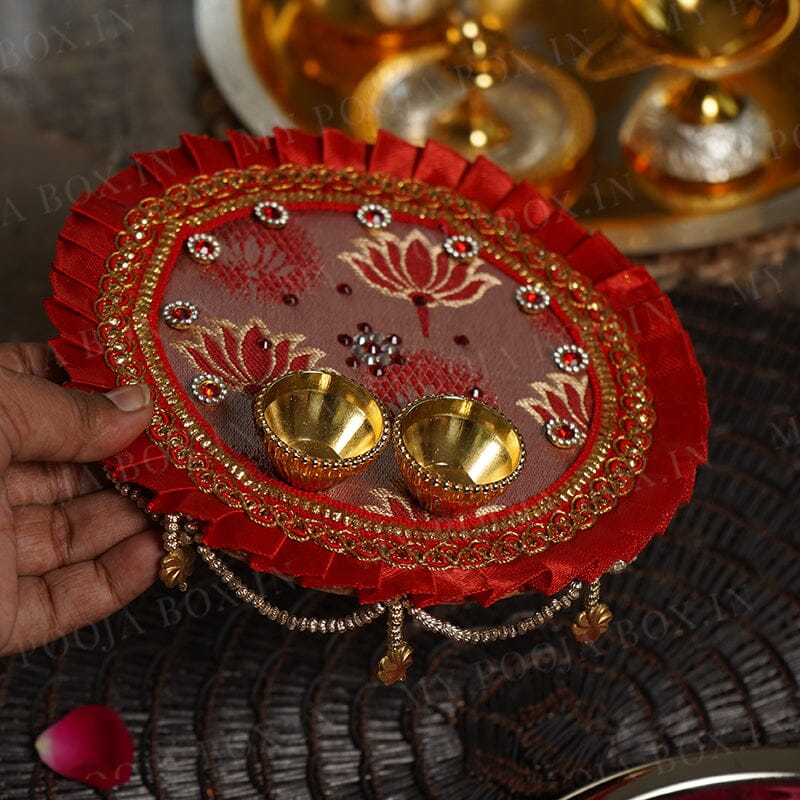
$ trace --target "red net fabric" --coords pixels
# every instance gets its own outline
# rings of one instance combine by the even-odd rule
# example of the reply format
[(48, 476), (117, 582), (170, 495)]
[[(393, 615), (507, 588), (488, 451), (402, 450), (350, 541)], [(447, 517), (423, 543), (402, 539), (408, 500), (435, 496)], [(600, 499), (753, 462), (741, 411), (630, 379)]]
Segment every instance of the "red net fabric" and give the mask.
[[(518, 184), (482, 158), (471, 164), (436, 142), (420, 150), (385, 133), (370, 147), (329, 130), (320, 137), (279, 129), (271, 139), (231, 132), (228, 142), (184, 135), (182, 148), (134, 156), (135, 164), (77, 203), (60, 237), (48, 310), (60, 334), (52, 343), (76, 386), (98, 392), (114, 387), (118, 378), (104, 325), (109, 325), (100, 296), (107, 296), (110, 257), (123, 246), (127, 212), (147, 197), (160, 197), (199, 176), (252, 167), (323, 166), (352, 176), (380, 174), (453, 190), (517, 232), (565, 259), (574, 272), (587, 277), (622, 322), (643, 368), (656, 419), (645, 467), (608, 508), (595, 509), (566, 536), (550, 522), (541, 536), (513, 519), (560, 490), (585, 463), (598, 437), (602, 404), (595, 371), (568, 374), (553, 367), (553, 349), (592, 336), (554, 308), (535, 316), (521, 313), (513, 299), (522, 277), (485, 260), (467, 266), (442, 256), (441, 243), (452, 232), (436, 220), (398, 212), (388, 230), (366, 234), (354, 218), (352, 206), (318, 197), (289, 203), (291, 222), (279, 232), (263, 228), (247, 206), (180, 229), (152, 294), (145, 320), (166, 379), (198, 426), (248, 474), (224, 490), (198, 480), (154, 429), (110, 462), (116, 476), (154, 491), (153, 509), (190, 514), (201, 521), (208, 545), (244, 551), (253, 568), (290, 575), (307, 586), (354, 590), (365, 603), (408, 593), (420, 605), (474, 598), (486, 605), (512, 592), (533, 588), (551, 594), (576, 577), (592, 581), (617, 561), (633, 559), (654, 534), (663, 532), (676, 510), (691, 494), (696, 466), (705, 460), (708, 419), (703, 380), (689, 341), (670, 304), (643, 268), (631, 265), (602, 235), (586, 233), (568, 213), (551, 205), (527, 184)], [(368, 472), (315, 498), (281, 485), (270, 470), (252, 423), (251, 398), (258, 386), (283, 372), (313, 366), (335, 369), (365, 384), (393, 411), (418, 396), (438, 392), (478, 395), (513, 418), (528, 445), (529, 460), (518, 480), (497, 504), (463, 520), (429, 518), (408, 496), (389, 450)], [(353, 355), (350, 340), (365, 328), (398, 339), (399, 357), (378, 374)], [(223, 410), (194, 402), (188, 389), (192, 376), (207, 372), (221, 376), (231, 390)], [(542, 425), (551, 416), (571, 419), (588, 433), (584, 447), (566, 450), (548, 446)], [(183, 332), (167, 328), (160, 315), (163, 304), (177, 299), (189, 300), (203, 310), (197, 324)], [(198, 229), (215, 235), (223, 249), (214, 265), (198, 265), (180, 244)], [(289, 500), (265, 501), (270, 513), (254, 514), (239, 501), (250, 475)], [(318, 519), (329, 529), (317, 538), (308, 533)], [(135, 355), (148, 378), (153, 373), (143, 356)], [(427, 544), (441, 534), (450, 544)], [(469, 559), (458, 560), (470, 541)], [(142, 294), (133, 274), (133, 294)], [(289, 517), (274, 513), (286, 506)]]

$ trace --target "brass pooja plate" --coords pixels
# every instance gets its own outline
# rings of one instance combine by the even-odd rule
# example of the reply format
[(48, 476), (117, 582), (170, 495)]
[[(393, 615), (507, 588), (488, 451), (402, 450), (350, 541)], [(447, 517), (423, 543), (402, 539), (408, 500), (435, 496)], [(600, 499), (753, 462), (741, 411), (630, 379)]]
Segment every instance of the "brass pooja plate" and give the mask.
[[(594, 83), (578, 78), (596, 108), (597, 130), (583, 189), (571, 209), (584, 225), (601, 229), (623, 250), (631, 254), (668, 251), (705, 246), (773, 228), (797, 218), (800, 185), (800, 31), (796, 31), (772, 61), (735, 80), (737, 89), (755, 94), (772, 119), (774, 143), (773, 156), (760, 174), (740, 185), (724, 186), (717, 197), (707, 194), (692, 196), (665, 183), (657, 190), (638, 179), (617, 144), (617, 131), (628, 108), (655, 71)], [(223, 94), (247, 127), (261, 135), (277, 124), (293, 125), (315, 131), (328, 124), (351, 131), (347, 98), (370, 65), (408, 44), (420, 46), (436, 41), (441, 29), (418, 30), (369, 49), (362, 40), (345, 39), (323, 28), (304, 0), (240, 0), (239, 5), (213, 0), (195, 0), (195, 14), (201, 48)], [(577, 58), (609, 29), (612, 18), (599, 2), (580, 0), (561, 4), (507, 0), (491, 4), (519, 47), (573, 73)], [(337, 69), (324, 69), (325, 62), (337, 64)]]

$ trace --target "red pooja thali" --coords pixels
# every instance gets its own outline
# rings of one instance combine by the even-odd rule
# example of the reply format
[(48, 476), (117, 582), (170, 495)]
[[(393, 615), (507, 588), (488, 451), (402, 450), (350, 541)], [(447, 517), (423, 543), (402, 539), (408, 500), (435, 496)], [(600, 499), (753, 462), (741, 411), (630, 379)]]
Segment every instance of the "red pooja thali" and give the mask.
[[(707, 413), (703, 378), (689, 342), (669, 302), (643, 268), (633, 266), (600, 234), (589, 235), (568, 215), (482, 158), (471, 164), (434, 141), (421, 150), (385, 133), (370, 147), (331, 130), (319, 137), (278, 129), (270, 139), (231, 132), (228, 141), (186, 135), (178, 149), (135, 155), (134, 164), (77, 202), (59, 240), (48, 311), (60, 334), (52, 344), (77, 387), (100, 392), (124, 383), (145, 382), (153, 391), (156, 412), (147, 434), (107, 464), (111, 478), (164, 525), (166, 582), (183, 585), (191, 570), (193, 547), (241, 597), (284, 625), (329, 632), (367, 622), (389, 609), (389, 653), (399, 652), (404, 612), (448, 635), (454, 632), (421, 609), (430, 604), (475, 600), (486, 605), (518, 591), (567, 592), (540, 620), (493, 638), (525, 633), (585, 592), (585, 612), (598, 608), (599, 577), (630, 562), (690, 496), (696, 468), (706, 458)], [(254, 398), (281, 375), (310, 369), (338, 373), (369, 391), (394, 419), (411, 401), (435, 394), (475, 399), (508, 417), (524, 442), (525, 460), (504, 493), (465, 515), (437, 516), (422, 509), (406, 485), (390, 446), (359, 474), (320, 492), (293, 487), (276, 473), (253, 415)], [(255, 569), (289, 576), (306, 586), (355, 593), (365, 608), (340, 623), (293, 619), (244, 587), (225, 565), (221, 552), (234, 553)]]

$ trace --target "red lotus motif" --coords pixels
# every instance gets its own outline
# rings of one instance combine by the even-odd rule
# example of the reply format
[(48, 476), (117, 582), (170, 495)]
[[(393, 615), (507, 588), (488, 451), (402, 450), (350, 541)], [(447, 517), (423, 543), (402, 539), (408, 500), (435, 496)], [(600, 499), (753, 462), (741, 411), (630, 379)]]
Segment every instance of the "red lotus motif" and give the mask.
[(174, 347), (183, 353), (199, 371), (217, 375), (225, 381), (230, 388), (247, 393), (254, 393), (267, 382), (289, 371), (312, 368), (325, 354), (316, 348), (299, 348), (306, 336), (298, 333), (272, 333), (261, 320), (253, 318), (241, 326), (226, 320), (212, 320), (210, 327), (196, 326), (187, 331), (186, 338), (179, 342), (174, 343)]
[(577, 375), (560, 372), (554, 372), (547, 375), (546, 380), (529, 384), (530, 388), (534, 390), (534, 395), (518, 400), (516, 404), (532, 415), (539, 423), (544, 424), (550, 419), (555, 418), (572, 420), (585, 429), (589, 426), (591, 413), (590, 388), (588, 377), (585, 373)]
[(480, 269), (481, 263), (476, 259), (466, 262), (455, 261), (437, 244), (431, 242), (421, 230), (413, 230), (404, 239), (385, 231), (375, 232), (371, 237), (355, 239), (358, 250), (339, 254), (339, 258), (349, 264), (364, 281), (376, 287), (386, 295), (410, 301), (416, 306), (424, 336), (428, 337), (430, 329), (429, 309), (438, 305), (452, 307), (464, 306), (478, 301), (488, 289), (501, 283), (498, 278)]
[(496, 397), (484, 384), (484, 376), (460, 361), (447, 359), (432, 350), (403, 351), (404, 363), (388, 366), (383, 375), (375, 376), (366, 369), (356, 377), (379, 398), (390, 411), (395, 412), (408, 403), (425, 395), (438, 394), (452, 394), (476, 397), (491, 405), (496, 405)]
[(215, 232), (222, 245), (222, 255), (207, 272), (223, 282), (228, 289), (237, 296), (254, 297), (261, 303), (280, 303), (286, 294), (298, 294), (319, 283), (322, 273), (322, 264), (320, 252), (300, 224), (292, 220), (282, 230), (272, 230), (249, 219), (235, 222)]

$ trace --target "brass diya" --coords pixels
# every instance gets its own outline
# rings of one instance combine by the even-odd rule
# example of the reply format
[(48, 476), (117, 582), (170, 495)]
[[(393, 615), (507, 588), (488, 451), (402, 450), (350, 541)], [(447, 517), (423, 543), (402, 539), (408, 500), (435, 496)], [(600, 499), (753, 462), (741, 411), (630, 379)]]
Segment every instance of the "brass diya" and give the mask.
[(254, 407), (256, 425), (262, 435), (266, 451), (275, 469), (282, 478), (296, 487), (313, 491), (325, 489), (364, 470), (377, 456), (389, 439), (389, 421), (385, 410), (378, 400), (359, 384), (335, 373), (318, 370), (305, 370), (288, 373), (267, 385), (256, 397)]
[(422, 507), (435, 514), (450, 515), (467, 512), (487, 503), (502, 493), (521, 471), (525, 457), (524, 443), (519, 432), (511, 421), (490, 406), (470, 398), (452, 395), (437, 395), (416, 400), (402, 410), (395, 421), (393, 433), (394, 450), (402, 474), (411, 492)]
[[(584, 76), (598, 80), (619, 76), (657, 65), (667, 67), (646, 87), (626, 115), (619, 133), (620, 143), (636, 172), (650, 179), (712, 185), (730, 184), (730, 197), (736, 197), (737, 182), (756, 176), (770, 157), (774, 144), (772, 134), (774, 123), (753, 94), (740, 92), (728, 77), (749, 70), (768, 59), (796, 27), (800, 10), (800, 0), (735, 0), (608, 0), (623, 26), (612, 31), (581, 58), (579, 69)], [(713, 194), (725, 205), (726, 194), (716, 189)]]
[(384, 60), (357, 85), (349, 101), (349, 123), (355, 135), (372, 142), (381, 128), (422, 146), (431, 137), (443, 142), (470, 159), (484, 155), (517, 177), (534, 180), (539, 187), (571, 196), (582, 184), (588, 167), (586, 157), (595, 133), (595, 115), (586, 93), (570, 75), (544, 60), (513, 47), (505, 35), (472, 19), (455, 22), (446, 30), (446, 43), (409, 51)]

